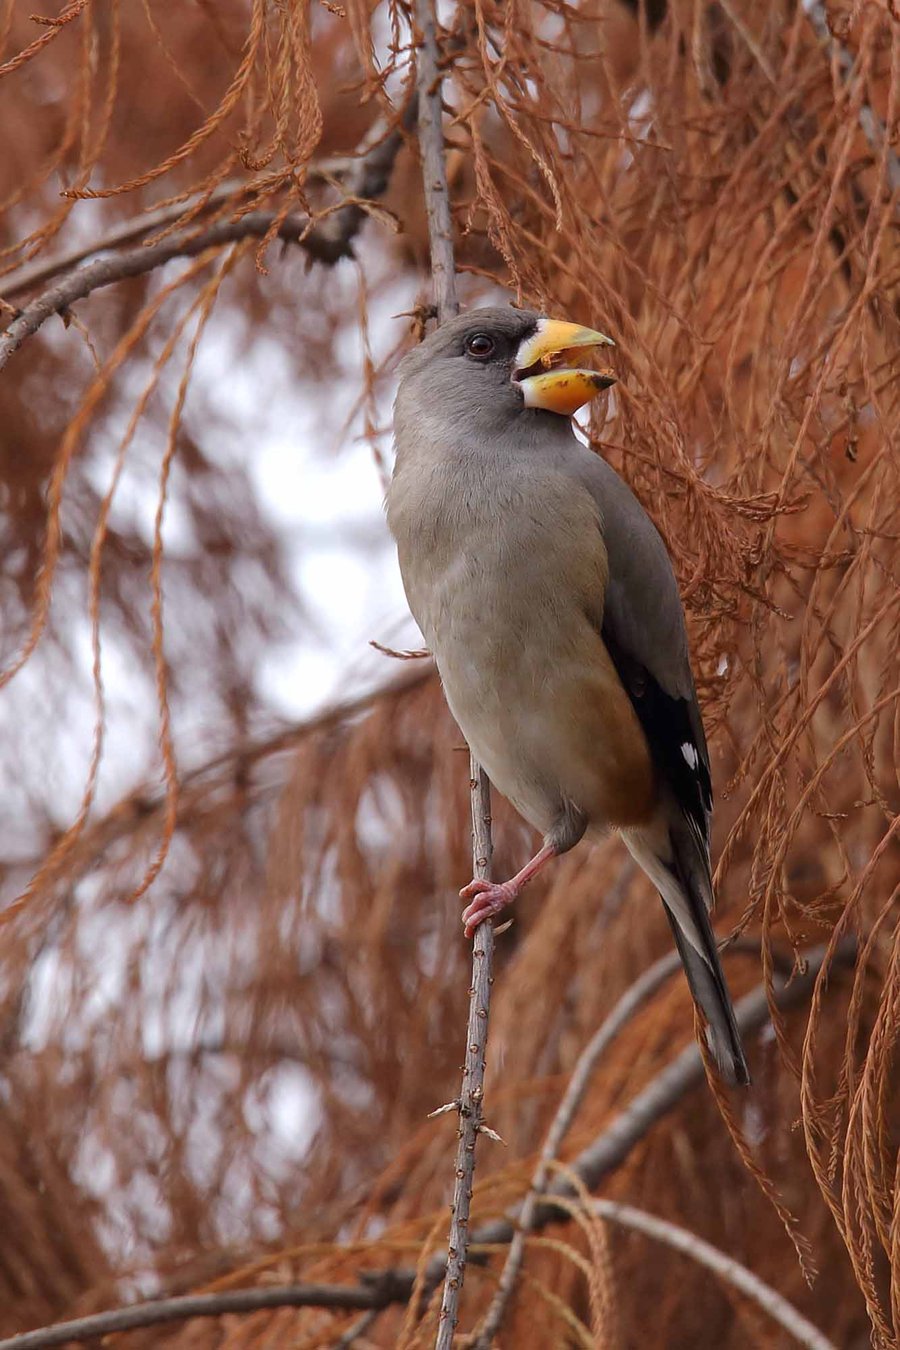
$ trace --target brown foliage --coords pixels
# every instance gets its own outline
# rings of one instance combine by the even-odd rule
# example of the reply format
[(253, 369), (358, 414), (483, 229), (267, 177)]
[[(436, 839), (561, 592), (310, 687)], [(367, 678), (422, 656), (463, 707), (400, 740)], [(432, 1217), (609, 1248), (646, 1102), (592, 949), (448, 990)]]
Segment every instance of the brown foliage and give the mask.
[[(358, 263), (310, 264), (273, 242), (288, 212), (326, 220), (342, 198), (328, 160), (399, 117), (412, 56), (407, 7), (197, 0), (196, 6), (74, 0), (51, 22), (2, 6), (1, 322), (43, 288), (22, 269), (96, 241), (162, 203), (179, 206), (148, 238), (269, 210), (269, 231), (99, 291), (25, 341), (0, 376), (0, 483), (4, 496), (4, 765), (9, 790), (0, 866), (6, 904), (0, 935), (0, 1334), (145, 1294), (299, 1278), (355, 1281), (359, 1269), (413, 1264), (443, 1238), (453, 1125), (426, 1115), (456, 1092), (470, 966), (454, 896), (468, 874), (468, 765), (432, 674), (417, 664), (372, 699), (297, 727), (280, 727), (254, 691), (265, 653), (306, 623), (303, 604), (253, 483), (254, 418), (235, 431), (221, 394), (244, 347), (274, 336), (327, 441), (361, 432), (380, 455), (393, 360), (406, 334), (385, 319), (400, 276), (423, 295), (427, 248), (417, 160), (407, 147), (357, 243)], [(810, 1289), (776, 1211), (749, 1176), (711, 1093), (694, 1094), (658, 1125), (603, 1190), (698, 1232), (785, 1294), (839, 1345), (896, 1344), (900, 1329), (898, 1206), (897, 686), (898, 168), (890, 143), (900, 96), (896, 19), (874, 0), (807, 13), (801, 4), (478, 1), (455, 8), (447, 49), (449, 169), (464, 293), (472, 302), (497, 292), (614, 333), (620, 382), (589, 428), (595, 444), (634, 486), (668, 540), (685, 597), (717, 788), (718, 924), (759, 934), (766, 979), (773, 955), (853, 932), (861, 942), (853, 976), (821, 974), (810, 1012), (796, 1011), (750, 1048), (755, 1088), (730, 1104), (746, 1158), (771, 1181), (821, 1273)], [(473, 1216), (480, 1223), (520, 1199), (569, 1069), (605, 1012), (668, 942), (660, 906), (614, 842), (567, 856), (525, 900), (498, 950), (487, 1094), (489, 1120), (507, 1147), (482, 1141)], [(784, 1334), (695, 1265), (633, 1234), (567, 1223), (535, 1236), (498, 1345), (781, 1346)], [(689, 1040), (693, 1019), (684, 983), (672, 980), (629, 1025), (605, 1056), (563, 1149), (572, 1158)], [(353, 1315), (288, 1308), (145, 1334), (145, 1344), (330, 1346)], [(321, 393), (346, 360), (341, 342), (371, 320), (379, 354), (354, 367), (359, 402), (335, 408)], [(437, 1311), (382, 1312), (357, 1345), (429, 1345)], [(105, 738), (104, 660), (133, 688), (133, 749)], [(485, 1312), (503, 1254), (469, 1270), (461, 1311), (467, 1329)], [(497, 871), (524, 857), (526, 829), (497, 803)], [(215, 332), (229, 336), (220, 373), (188, 386), (197, 353)], [(759, 982), (759, 959), (742, 952), (727, 959), (736, 993)], [(164, 510), (179, 513), (178, 548), (166, 543)]]

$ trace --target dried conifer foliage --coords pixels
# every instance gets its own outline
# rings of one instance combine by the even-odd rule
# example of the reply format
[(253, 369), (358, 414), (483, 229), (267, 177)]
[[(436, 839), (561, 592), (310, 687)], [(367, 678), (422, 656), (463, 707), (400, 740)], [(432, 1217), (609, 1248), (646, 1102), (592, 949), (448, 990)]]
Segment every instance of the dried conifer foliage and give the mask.
[[(261, 497), (253, 463), (269, 402), (291, 388), (323, 457), (367, 439), (383, 473), (393, 366), (416, 325), (391, 316), (428, 298), (427, 241), (412, 105), (416, 34), (401, 0), (71, 1), (46, 18), (11, 0), (0, 6), (0, 485), (3, 495), (2, 753), (6, 807), (0, 832), (0, 1334), (156, 1295), (310, 1280), (356, 1284), (360, 1270), (423, 1266), (445, 1235), (454, 1117), (426, 1118), (457, 1090), (470, 968), (455, 891), (469, 878), (467, 762), (428, 663), (384, 667), (382, 691), (297, 725), (278, 720), (260, 693), (260, 670), (278, 645), (311, 631), (310, 604), (341, 606), (339, 586), (305, 593)], [(811, 945), (829, 948), (811, 997), (750, 1040), (753, 1092), (719, 1100), (702, 1084), (668, 1106), (597, 1192), (668, 1218), (737, 1258), (842, 1347), (895, 1345), (900, 1331), (898, 693), (898, 377), (900, 44), (895, 13), (879, 0), (578, 0), (476, 0), (442, 7), (448, 166), (463, 294), (468, 302), (509, 297), (614, 334), (619, 384), (593, 415), (592, 441), (633, 486), (666, 537), (682, 587), (713, 758), (719, 930), (752, 936), (725, 958), (735, 993), (746, 993)], [(568, 855), (524, 900), (499, 948), (487, 1091), (487, 1117), (506, 1145), (482, 1141), (472, 1215), (482, 1225), (520, 1201), (573, 1063), (606, 1012), (670, 941), (660, 906), (615, 841)], [(498, 1346), (784, 1346), (790, 1338), (765, 1312), (693, 1260), (594, 1216), (585, 1196), (526, 1243), (524, 1270), (502, 1320)], [(424, 1297), (368, 1316), (329, 1308), (267, 1310), (131, 1333), (125, 1344), (237, 1347), (430, 1346), (439, 1305)], [(676, 1057), (693, 1036), (692, 1008), (682, 979), (665, 981), (603, 1056), (560, 1152), (570, 1161)], [(471, 1332), (488, 1309), (505, 1257), (501, 1247), (469, 1265), (461, 1327)], [(527, 830), (496, 803), (497, 870), (525, 857)], [(231, 396), (250, 362), (251, 396)], [(852, 936), (856, 961), (831, 961)]]

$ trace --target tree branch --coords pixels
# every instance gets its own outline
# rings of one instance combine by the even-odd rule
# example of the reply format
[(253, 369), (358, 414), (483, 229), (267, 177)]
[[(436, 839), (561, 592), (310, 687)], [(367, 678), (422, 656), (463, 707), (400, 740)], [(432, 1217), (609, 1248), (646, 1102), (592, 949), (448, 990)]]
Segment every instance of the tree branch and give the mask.
[(186, 1320), (196, 1317), (209, 1317), (287, 1307), (322, 1307), (346, 1310), (373, 1310), (408, 1299), (410, 1290), (393, 1288), (390, 1283), (373, 1281), (371, 1285), (348, 1286), (319, 1284), (302, 1284), (182, 1296), (140, 1304), (92, 1315), (14, 1336), (0, 1341), (0, 1350), (46, 1350), (75, 1341), (82, 1342), (116, 1333)]
[[(414, 1289), (416, 1270), (401, 1268), (375, 1272), (354, 1286), (306, 1284), (187, 1296), (144, 1303), (29, 1332), (0, 1341), (0, 1350), (44, 1350), (73, 1341), (85, 1341), (111, 1333), (197, 1317), (288, 1306), (367, 1310), (407, 1302)], [(624, 1161), (660, 1118), (679, 1104), (686, 1094), (703, 1079), (705, 1071), (699, 1048), (693, 1043), (662, 1071), (569, 1167), (589, 1190)], [(776, 1007), (785, 1012), (805, 1001), (815, 982), (828, 951), (824, 945), (805, 953), (803, 973), (775, 987), (773, 998)], [(765, 986), (760, 985), (736, 1005), (736, 1021), (741, 1034), (747, 1038), (769, 1021)], [(549, 1193), (567, 1204), (554, 1205), (550, 1199), (535, 1208), (532, 1229), (572, 1219), (573, 1186), (564, 1178)], [(469, 1245), (500, 1245), (511, 1242), (520, 1220), (521, 1210), (510, 1218), (483, 1225), (470, 1234)], [(835, 968), (852, 965), (856, 954), (856, 941), (848, 938), (837, 945), (832, 961)], [(431, 1259), (426, 1276), (426, 1289), (433, 1289), (445, 1274), (448, 1262), (441, 1252)], [(620, 1018), (624, 998), (606, 1023)], [(702, 1241), (688, 1234), (694, 1244), (691, 1256)], [(820, 1341), (816, 1350), (824, 1350), (828, 1342)]]
[(418, 105), (418, 134), (422, 162), (423, 186), (427, 216), (434, 298), (439, 325), (459, 312), (442, 120), (442, 78), (438, 63), (439, 56), (433, 0), (415, 0), (415, 21), (421, 36), (417, 57), (416, 78)]
[[(68, 271), (80, 262), (142, 239), (177, 222), (184, 215), (201, 218), (230, 200), (236, 204), (254, 197), (264, 200), (268, 194), (266, 182), (242, 178), (228, 178), (207, 191), (170, 201), (120, 222), (99, 238), (58, 254), (20, 266), (0, 279), (0, 299), (7, 302)], [(374, 152), (374, 143), (387, 134), (384, 125), (379, 123), (378, 134), (372, 133), (353, 155), (313, 161), (307, 169), (306, 182), (344, 182), (351, 169), (363, 157)], [(415, 126), (416, 102), (411, 100), (404, 115), (403, 124), (408, 131)], [(381, 195), (357, 190), (351, 195), (360, 196)]]
[[(235, 202), (256, 193), (258, 185), (245, 179), (231, 178), (224, 181), (207, 193), (195, 195), (148, 210), (138, 216), (124, 220), (98, 239), (67, 251), (16, 268), (0, 280), (0, 297), (8, 303), (14, 298), (66, 272), (85, 260), (143, 238), (178, 221), (180, 216), (197, 209), (201, 201), (204, 214), (232, 198)], [(313, 165), (309, 174), (313, 177)]]
[[(463, 1284), (470, 1236), (469, 1221), (474, 1182), (475, 1152), (479, 1134), (484, 1132), (483, 1117), (484, 1087), (491, 988), (493, 981), (494, 928), (492, 919), (480, 924), (473, 937), (473, 961), (464, 1071), (457, 1108), (459, 1120), (450, 1229), (446, 1260), (441, 1257), (438, 1278), (443, 1274), (444, 1284), (435, 1350), (450, 1350), (458, 1318), (459, 1297)], [(476, 877), (490, 878), (492, 849), (489, 780), (475, 758), (470, 756), (473, 872)]]
[(592, 1208), (601, 1218), (645, 1234), (683, 1254), (712, 1271), (754, 1302), (807, 1350), (837, 1350), (836, 1346), (782, 1296), (743, 1265), (700, 1237), (681, 1227), (634, 1207), (604, 1199), (594, 1201)]
[[(0, 335), (0, 370), (27, 337), (33, 335), (52, 314), (64, 313), (74, 303), (102, 287), (152, 271), (177, 257), (190, 257), (249, 238), (265, 238), (279, 220), (280, 212), (258, 209), (235, 218), (216, 221), (205, 228), (188, 227), (152, 244), (110, 252), (63, 275), (60, 281), (27, 304)], [(333, 175), (342, 174), (344, 196), (325, 214), (312, 219), (304, 213), (291, 213), (278, 223), (277, 238), (300, 246), (315, 260), (329, 266), (352, 254), (352, 244), (366, 216), (368, 204), (384, 194), (406, 132), (414, 127), (418, 115), (417, 100), (411, 96), (397, 125), (389, 131), (382, 123), (368, 136), (358, 155), (331, 166)], [(112, 239), (131, 238), (163, 222), (151, 214), (111, 235)], [(6, 296), (19, 292), (43, 274), (36, 268), (29, 274), (14, 274)], [(52, 275), (68, 262), (65, 258), (45, 265), (44, 275)], [(97, 253), (109, 244), (103, 241), (88, 252)], [(85, 251), (68, 257), (84, 259)]]
[[(473, 961), (464, 1071), (458, 1103), (459, 1123), (450, 1229), (436, 1350), (450, 1350), (458, 1318), (459, 1297), (463, 1283), (469, 1240), (469, 1215), (474, 1182), (475, 1152), (479, 1133), (483, 1131), (483, 1097), (494, 945), (493, 920), (480, 925), (473, 940)], [(439, 325), (459, 312), (442, 119), (442, 88), (434, 0), (415, 0), (415, 20), (420, 37), (417, 54), (418, 130), (428, 228), (434, 301)], [(490, 789), (488, 777), (472, 755), (470, 762), (473, 856), (473, 876), (489, 879), (492, 851)]]
[(349, 1327), (334, 1343), (333, 1350), (349, 1350), (360, 1336), (370, 1329), (378, 1317), (381, 1309), (375, 1308), (366, 1312)]

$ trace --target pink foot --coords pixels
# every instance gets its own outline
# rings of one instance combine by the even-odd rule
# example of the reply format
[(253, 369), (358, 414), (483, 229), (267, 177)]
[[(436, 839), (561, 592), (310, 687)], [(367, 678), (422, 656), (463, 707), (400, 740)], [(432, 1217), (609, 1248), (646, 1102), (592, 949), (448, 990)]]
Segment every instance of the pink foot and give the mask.
[(479, 925), (487, 919), (500, 912), (517, 898), (521, 889), (521, 885), (516, 885), (514, 880), (503, 883), (494, 883), (476, 878), (460, 891), (460, 897), (472, 901), (464, 911), (462, 917), (467, 938), (472, 938)]

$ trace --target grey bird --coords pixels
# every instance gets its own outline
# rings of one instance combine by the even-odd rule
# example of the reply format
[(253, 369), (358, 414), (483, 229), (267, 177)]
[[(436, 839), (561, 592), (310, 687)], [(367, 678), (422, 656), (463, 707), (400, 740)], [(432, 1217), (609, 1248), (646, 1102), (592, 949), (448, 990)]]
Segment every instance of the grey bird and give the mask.
[(713, 897), (709, 852), (711, 780), (707, 747), (690, 664), (684, 616), (675, 578), (662, 538), (629, 488), (605, 461), (582, 444), (572, 430), (571, 414), (615, 380), (611, 374), (569, 367), (579, 351), (613, 343), (599, 332), (522, 310), (491, 307), (469, 311), (443, 325), (402, 361), (394, 414), (396, 461), (386, 505), (409, 605), (436, 660), (449, 708), (492, 783), (545, 839), (541, 849), (514, 878), (499, 884), (476, 879), (463, 889), (466, 934), (508, 905), (551, 858), (614, 828), (661, 895), (694, 999), (705, 1017), (709, 1044), (723, 1077), (748, 1084), (749, 1074), (709, 918)]

